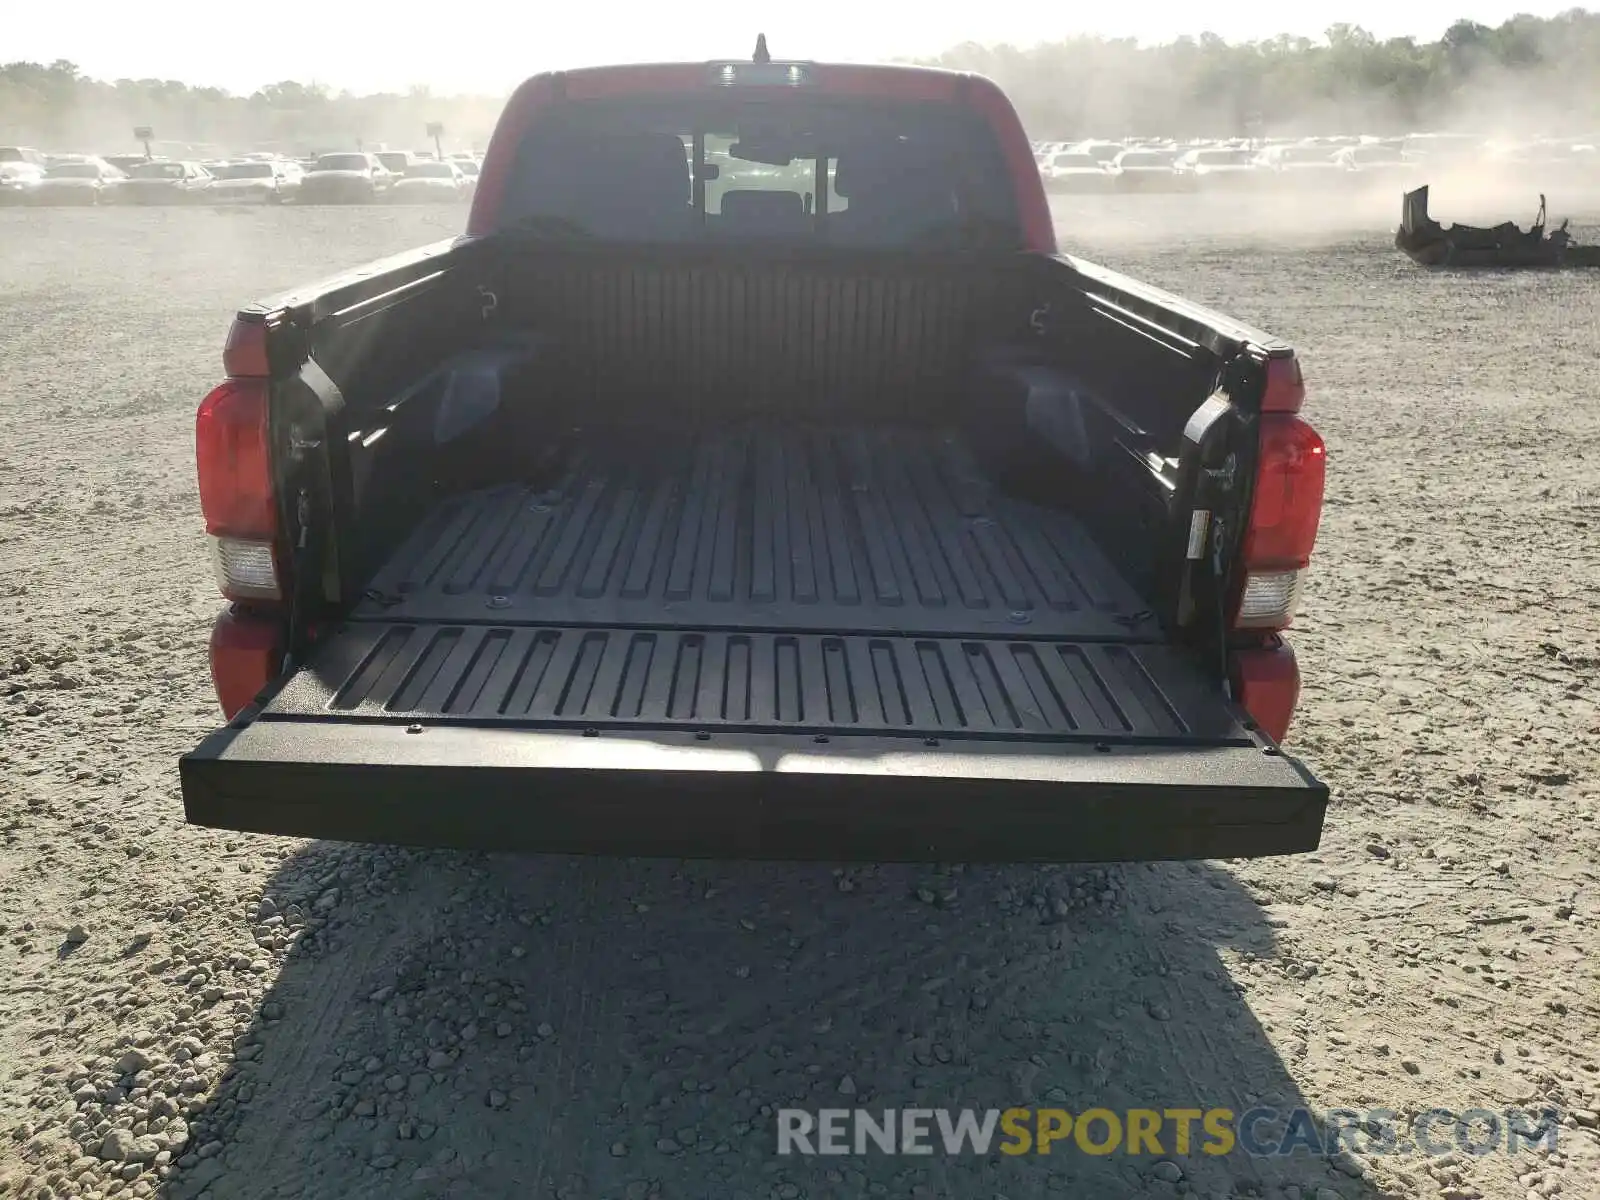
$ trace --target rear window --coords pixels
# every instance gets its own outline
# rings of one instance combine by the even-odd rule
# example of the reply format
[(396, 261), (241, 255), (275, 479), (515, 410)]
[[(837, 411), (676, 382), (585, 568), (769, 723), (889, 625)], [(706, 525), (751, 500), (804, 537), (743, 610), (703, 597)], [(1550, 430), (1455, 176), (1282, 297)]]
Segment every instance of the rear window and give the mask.
[(1097, 169), (1100, 165), (1099, 160), (1086, 153), (1067, 153), (1054, 155), (1051, 163), (1052, 167), (1060, 169)]
[(756, 239), (802, 244), (889, 248), (964, 246), (1015, 248), (1022, 243), (1008, 172), (987, 124), (978, 115), (950, 104), (836, 100), (819, 97), (643, 97), (572, 103), (538, 121), (520, 149), (503, 205), (501, 223), (601, 241), (687, 242)]
[(49, 168), (47, 175), (52, 178), (97, 178), (100, 174), (100, 168), (94, 164), (88, 163), (64, 163)]
[(264, 162), (241, 162), (243, 163), (223, 164), (212, 168), (213, 174), (219, 179), (271, 178), (274, 173), (272, 164)]
[(425, 162), (412, 165), (406, 168), (405, 175), (410, 178), (437, 178), (450, 179), (454, 177), (454, 172), (449, 164)]
[(346, 153), (323, 155), (317, 160), (313, 169), (321, 171), (365, 171), (370, 167), (367, 159), (363, 154)]
[(147, 162), (133, 167), (130, 172), (132, 178), (146, 180), (182, 180), (185, 176), (185, 166), (181, 163), (161, 163)]
[(388, 170), (396, 172), (405, 172), (410, 162), (409, 156), (403, 152), (379, 152), (375, 156)]

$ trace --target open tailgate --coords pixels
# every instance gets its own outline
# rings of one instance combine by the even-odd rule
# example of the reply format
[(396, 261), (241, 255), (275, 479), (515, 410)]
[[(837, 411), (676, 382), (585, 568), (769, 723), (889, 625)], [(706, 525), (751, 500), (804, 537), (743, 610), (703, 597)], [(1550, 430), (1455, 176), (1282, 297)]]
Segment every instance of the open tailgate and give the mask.
[(1094, 861), (1261, 856), (1316, 848), (1328, 789), (1250, 725), (1247, 717), (1169, 646), (997, 637), (934, 637), (360, 622), (327, 639), (311, 662), (181, 759), (181, 779), (188, 821), (221, 828), (348, 840), (498, 850), (716, 857), (974, 861)]

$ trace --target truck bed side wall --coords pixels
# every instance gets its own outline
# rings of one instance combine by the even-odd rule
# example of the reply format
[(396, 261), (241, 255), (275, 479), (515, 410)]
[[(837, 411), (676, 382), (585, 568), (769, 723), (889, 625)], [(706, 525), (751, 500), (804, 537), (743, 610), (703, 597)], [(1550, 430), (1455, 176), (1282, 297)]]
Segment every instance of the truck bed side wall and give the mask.
[(1032, 256), (968, 261), (865, 256), (724, 259), (536, 251), (486, 242), (466, 243), (439, 260), (366, 278), (356, 294), (322, 308), (307, 337), (312, 361), (282, 394), (297, 412), (326, 419), (339, 505), (339, 605), (348, 604), (400, 539), (444, 493), (524, 477), (534, 457), (570, 426), (722, 423), (734, 419), (961, 425), (969, 431), (993, 478), (1045, 501), (1076, 506), (1138, 588), (1151, 587), (1168, 512), (1171, 467), (1184, 423), (1215, 386), (1219, 359), (1214, 349), (1085, 294), (1081, 277), (1063, 261)]

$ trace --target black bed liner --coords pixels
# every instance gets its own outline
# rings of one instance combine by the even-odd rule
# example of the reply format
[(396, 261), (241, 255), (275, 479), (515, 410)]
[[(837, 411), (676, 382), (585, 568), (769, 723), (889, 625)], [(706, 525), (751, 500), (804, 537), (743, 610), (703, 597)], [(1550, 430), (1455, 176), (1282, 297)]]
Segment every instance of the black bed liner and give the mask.
[(681, 436), (643, 444), (599, 439), (580, 440), (552, 478), (535, 486), (506, 486), (453, 498), (433, 513), (375, 579), (355, 618), (417, 621), (623, 625), (856, 632), (1003, 633), (1155, 641), (1160, 632), (1151, 614), (1071, 513), (1011, 498), (986, 476), (960, 437), (946, 430), (755, 430), (697, 438)]
[(954, 434), (935, 432), (766, 431), (645, 447), (580, 441), (550, 479), (455, 497), (423, 524), (372, 584), (371, 598), (323, 640), (305, 667), (182, 760), (186, 812), (193, 823), (308, 836), (513, 850), (803, 858), (1079, 861), (1258, 855), (1315, 848), (1327, 789), (1265, 738), (1180, 648), (1164, 643), (1133, 592), (1071, 514), (1001, 493)]
[(265, 708), (267, 718), (318, 720), (330, 714), (348, 720), (539, 728), (753, 732), (1004, 739), (1057, 743), (1255, 745), (1251, 734), (1176, 649), (1166, 646), (989, 638), (706, 631), (355, 623), (329, 643)]

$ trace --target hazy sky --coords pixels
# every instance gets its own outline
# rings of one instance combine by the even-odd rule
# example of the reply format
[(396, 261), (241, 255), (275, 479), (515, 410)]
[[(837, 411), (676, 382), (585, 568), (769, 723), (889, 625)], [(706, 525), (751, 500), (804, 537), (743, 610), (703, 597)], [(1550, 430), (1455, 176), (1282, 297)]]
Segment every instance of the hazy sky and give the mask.
[(748, 0), (690, 0), (686, 3), (483, 3), (377, 3), (348, 0), (279, 0), (253, 5), (202, 0), (55, 0), (2, 0), (0, 61), (70, 59), (93, 77), (165, 77), (246, 93), (267, 82), (296, 78), (363, 93), (426, 84), (438, 92), (500, 92), (537, 70), (602, 62), (747, 56), (759, 31), (766, 31), (775, 57), (864, 60), (933, 54), (962, 41), (1030, 45), (1082, 32), (1157, 41), (1209, 30), (1236, 41), (1285, 32), (1315, 37), (1336, 21), (1362, 25), (1381, 37), (1411, 35), (1433, 40), (1459, 16), (1495, 25), (1519, 10), (1551, 16), (1572, 3), (1511, 3), (1498, 0), (1279, 0), (1219, 0), (1203, 6), (1146, 0), (1090, 5), (1048, 0), (927, 0), (907, 5), (860, 0), (791, 0), (768, 6)]

